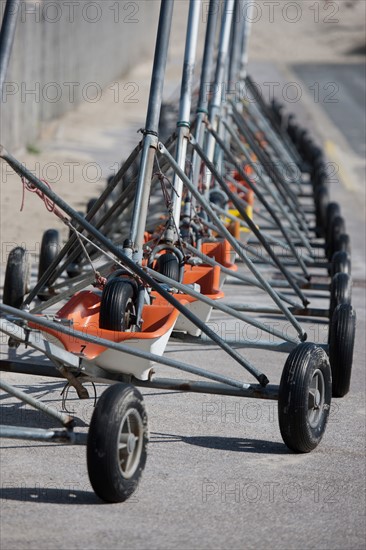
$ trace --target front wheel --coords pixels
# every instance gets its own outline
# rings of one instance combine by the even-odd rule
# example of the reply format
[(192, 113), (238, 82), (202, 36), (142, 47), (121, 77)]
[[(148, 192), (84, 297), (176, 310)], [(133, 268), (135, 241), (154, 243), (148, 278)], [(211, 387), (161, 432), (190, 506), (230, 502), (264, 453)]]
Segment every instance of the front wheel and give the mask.
[(156, 269), (159, 273), (174, 280), (179, 282), (180, 278), (180, 268), (179, 261), (176, 255), (168, 252), (160, 255), (157, 260)]
[(146, 461), (148, 437), (147, 416), (142, 396), (138, 390), (131, 385), (117, 384), (108, 388), (101, 396), (93, 413), (88, 434), (87, 449), (87, 465), (90, 482), (96, 494), (103, 500), (107, 502), (122, 502), (126, 500), (135, 492), (145, 466)]
[(323, 437), (328, 419), (332, 392), (331, 370), (327, 356), (324, 350), (311, 343), (302, 343), (291, 352), (286, 361), (282, 375), (279, 389), (278, 412), (280, 431), (285, 444), (292, 450), (299, 453), (309, 452), (317, 446)]
[(131, 330), (132, 326), (136, 324), (135, 288), (134, 281), (132, 281), (116, 277), (109, 280), (104, 288), (101, 301), (99, 323), (100, 328), (120, 332)]

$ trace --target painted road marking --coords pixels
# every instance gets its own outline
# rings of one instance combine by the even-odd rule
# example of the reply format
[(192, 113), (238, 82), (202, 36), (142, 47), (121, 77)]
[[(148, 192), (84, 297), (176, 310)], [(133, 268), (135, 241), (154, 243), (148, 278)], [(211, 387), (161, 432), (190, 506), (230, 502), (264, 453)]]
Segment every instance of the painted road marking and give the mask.
[(338, 168), (338, 172), (341, 182), (347, 191), (353, 192), (358, 191), (353, 181), (353, 179), (342, 163), (336, 144), (331, 140), (326, 140), (324, 145), (325, 151), (328, 157), (336, 164)]

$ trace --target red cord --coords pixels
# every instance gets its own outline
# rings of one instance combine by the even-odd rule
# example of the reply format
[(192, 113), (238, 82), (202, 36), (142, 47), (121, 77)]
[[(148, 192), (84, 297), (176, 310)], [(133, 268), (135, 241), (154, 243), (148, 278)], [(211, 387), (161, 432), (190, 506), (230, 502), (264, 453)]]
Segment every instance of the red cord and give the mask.
[[(25, 191), (27, 190), (33, 193), (36, 193), (38, 197), (40, 197), (43, 201), (48, 212), (54, 213), (54, 214), (62, 220), (66, 219), (63, 214), (56, 206), (42, 191), (37, 188), (22, 176), (21, 178), (23, 186), (22, 201), (20, 211), (22, 212), (24, 207), (25, 199)], [(47, 181), (41, 180), (47, 187), (51, 190), (51, 187)]]

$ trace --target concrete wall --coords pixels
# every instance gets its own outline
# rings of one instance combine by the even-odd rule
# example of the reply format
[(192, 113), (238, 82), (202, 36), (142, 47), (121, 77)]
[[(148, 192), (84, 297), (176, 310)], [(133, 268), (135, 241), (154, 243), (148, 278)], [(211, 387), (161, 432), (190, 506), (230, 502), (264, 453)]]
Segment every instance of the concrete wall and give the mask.
[[(155, 0), (23, 0), (19, 12), (17, 29), (10, 63), (4, 87), (1, 108), (1, 141), (9, 151), (32, 144), (48, 122), (74, 108), (80, 101), (97, 102), (104, 87), (121, 76), (134, 64), (145, 58), (153, 58), (154, 47), (160, 1)], [(1, 1), (1, 17), (4, 11), (5, 1)], [(134, 89), (127, 89), (126, 93), (133, 93)]]

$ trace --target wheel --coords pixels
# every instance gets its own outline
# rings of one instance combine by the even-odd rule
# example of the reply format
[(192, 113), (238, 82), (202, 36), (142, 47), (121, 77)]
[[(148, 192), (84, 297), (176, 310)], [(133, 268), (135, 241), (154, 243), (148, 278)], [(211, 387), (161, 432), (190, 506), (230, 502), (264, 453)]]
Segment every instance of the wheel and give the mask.
[(87, 465), (90, 482), (96, 494), (103, 500), (107, 502), (123, 502), (131, 496), (136, 489), (142, 474), (146, 461), (148, 437), (147, 416), (142, 396), (138, 390), (131, 385), (123, 384), (116, 384), (109, 387), (101, 396), (94, 410), (89, 429), (87, 444)]
[(209, 197), (210, 202), (218, 206), (223, 209), (225, 209), (226, 204), (227, 200), (223, 192), (217, 191), (211, 191)]
[(347, 253), (350, 257), (351, 253), (351, 249), (350, 238), (348, 234), (344, 233), (341, 233), (337, 238), (335, 242), (334, 251), (334, 253), (339, 251), (343, 251)]
[(352, 289), (352, 285), (350, 276), (346, 273), (337, 273), (332, 279), (331, 283), (330, 302), (329, 315), (329, 319), (332, 319), (334, 311), (338, 305), (344, 303), (349, 304), (351, 301)]
[(336, 250), (336, 243), (341, 234), (345, 233), (346, 231), (344, 218), (341, 216), (337, 216), (333, 218), (333, 219), (329, 228), (327, 244), (327, 251), (328, 257), (330, 260)]
[(311, 161), (312, 165), (316, 165), (317, 163), (324, 162), (323, 151), (322, 149), (315, 145), (314, 145), (311, 152)]
[(325, 168), (321, 167), (320, 169), (316, 170), (314, 176), (312, 177), (312, 181), (314, 190), (321, 186), (329, 187), (329, 180), (328, 175)]
[(322, 185), (317, 187), (315, 191), (314, 197), (315, 201), (315, 206), (316, 222), (317, 230), (316, 232), (318, 237), (322, 236), (324, 233), (326, 225), (326, 212), (327, 206), (329, 202), (329, 195), (327, 187)]
[(179, 261), (177, 257), (174, 253), (166, 253), (160, 255), (157, 260), (156, 269), (159, 273), (174, 280), (179, 282), (180, 276), (180, 270)]
[(331, 277), (333, 277), (338, 273), (346, 273), (351, 276), (351, 263), (350, 258), (347, 252), (342, 251), (338, 251), (333, 254), (331, 261), (330, 270), (329, 269)]
[(135, 283), (131, 280), (115, 277), (108, 281), (103, 290), (100, 308), (99, 326), (103, 329), (124, 332), (130, 330), (136, 322), (135, 289)]
[(20, 308), (23, 302), (25, 294), (29, 291), (29, 278), (30, 274), (28, 258), (28, 253), (23, 247), (16, 247), (9, 254), (7, 262), (5, 275), (3, 295), (3, 304), (16, 308)]
[(356, 315), (353, 307), (349, 304), (339, 304), (335, 310), (331, 319), (329, 343), (329, 355), (332, 373), (332, 392), (334, 397), (342, 397), (348, 393), (350, 386), (356, 326)]
[(328, 204), (327, 211), (327, 231), (330, 226), (334, 217), (339, 216), (340, 216), (341, 212), (341, 210), (339, 204), (335, 202), (332, 202)]
[(303, 453), (311, 451), (318, 445), (324, 434), (328, 418), (331, 399), (331, 371), (328, 359), (324, 350), (311, 343), (302, 343), (293, 350), (288, 357), (282, 375), (279, 390), (278, 411), (280, 431), (285, 444), (294, 451)]
[(60, 239), (58, 231), (54, 229), (50, 229), (45, 231), (43, 235), (41, 244), (39, 261), (38, 270), (38, 280), (40, 279), (52, 263), (56, 257), (59, 251), (59, 243)]

